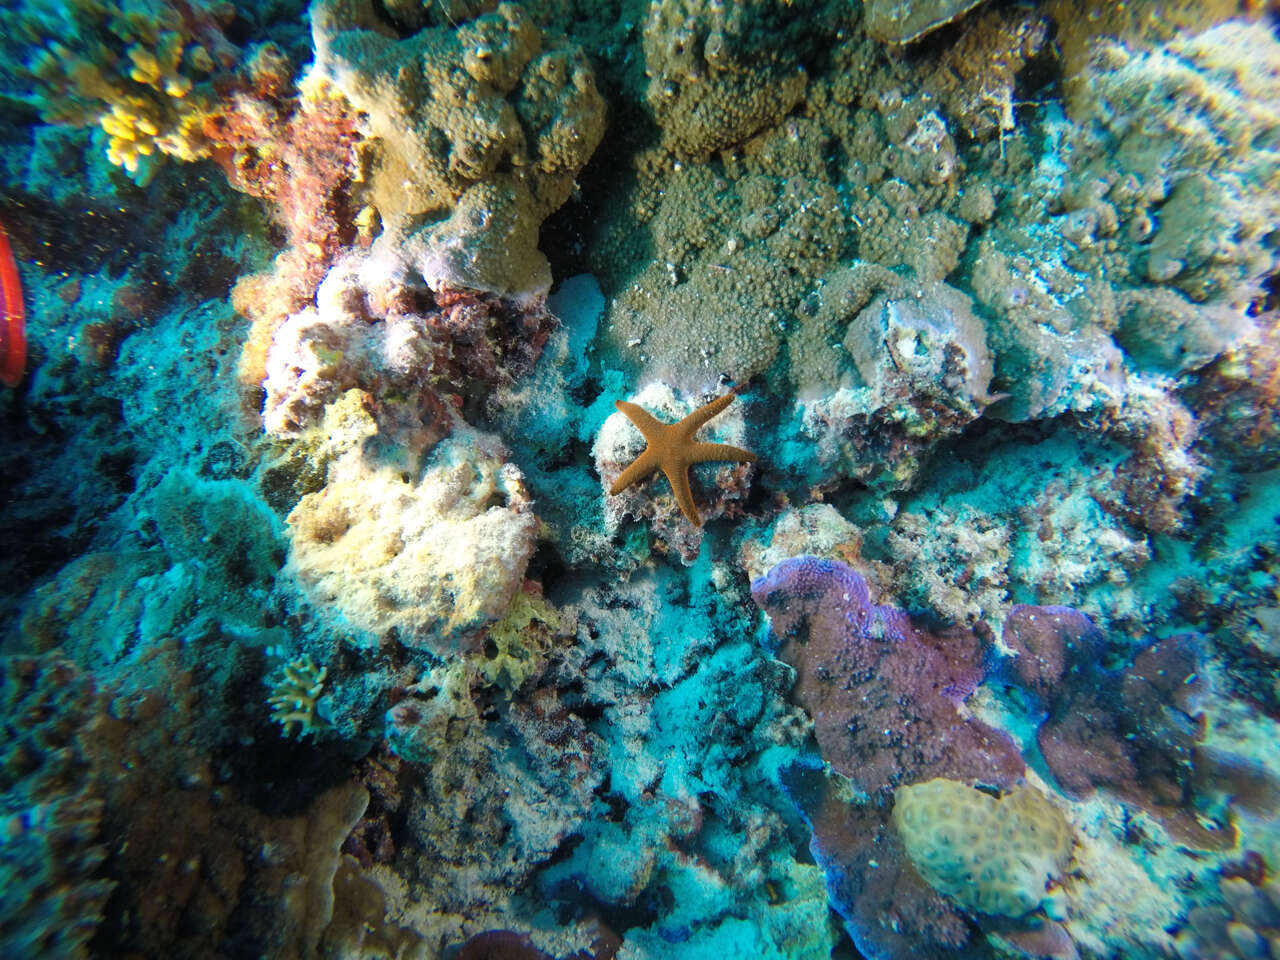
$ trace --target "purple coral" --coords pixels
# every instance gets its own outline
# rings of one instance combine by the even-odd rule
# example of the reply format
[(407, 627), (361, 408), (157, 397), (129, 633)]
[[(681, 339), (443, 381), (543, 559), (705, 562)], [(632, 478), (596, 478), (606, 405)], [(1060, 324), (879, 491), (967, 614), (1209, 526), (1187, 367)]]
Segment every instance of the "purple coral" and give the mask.
[(982, 652), (979, 638), (965, 629), (951, 629), (935, 634), (917, 628), (901, 610), (872, 603), (864, 578), (843, 563), (802, 555), (781, 562), (751, 584), (754, 600), (769, 615), (778, 655), (797, 670), (791, 697), (813, 717), (815, 735), (824, 760), (870, 797), (867, 803), (848, 803), (823, 775), (798, 765), (784, 774), (784, 786), (807, 818), (813, 835), (811, 850), (827, 877), (828, 893), (859, 950), (870, 958), (918, 957), (922, 947), (952, 954), (967, 943), (970, 931), (965, 919), (911, 868), (900, 839), (887, 823), (888, 800), (894, 787), (940, 776), (1008, 788), (1021, 778), (1024, 766), (1013, 743), (1005, 735), (957, 710), (982, 677)]
[(823, 757), (858, 788), (871, 794), (938, 776), (1008, 788), (1021, 777), (1024, 767), (1014, 744), (1003, 733), (958, 711), (957, 706), (972, 692), (983, 676), (981, 643), (973, 633), (959, 628), (932, 633), (916, 628), (902, 611), (872, 603), (863, 577), (841, 563), (803, 555), (782, 562), (752, 584), (753, 598), (770, 617), (779, 655), (797, 671), (792, 697), (809, 712)]
[(1003, 641), (1015, 654), (1006, 678), (1034, 696), (1045, 717), (1037, 733), (1037, 742), (1049, 770), (1066, 793), (1079, 798), (1103, 789), (1158, 816), (1180, 841), (1204, 848), (1221, 848), (1234, 842), (1230, 831), (1211, 831), (1202, 826), (1190, 807), (1196, 779), (1193, 764), (1205, 727), (1198, 703), (1204, 691), (1198, 645), (1195, 636), (1178, 636), (1156, 642), (1139, 651), (1127, 666), (1122, 659), (1109, 668), (1106, 637), (1087, 616), (1070, 608), (1019, 606), (1012, 610), (1003, 629)]

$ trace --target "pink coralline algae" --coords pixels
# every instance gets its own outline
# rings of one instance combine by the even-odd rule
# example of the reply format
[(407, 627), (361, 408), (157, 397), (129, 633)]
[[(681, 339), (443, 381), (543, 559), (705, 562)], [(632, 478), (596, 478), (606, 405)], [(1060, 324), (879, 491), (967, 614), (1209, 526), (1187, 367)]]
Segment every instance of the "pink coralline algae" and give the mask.
[(1107, 638), (1086, 615), (1067, 607), (1016, 606), (1010, 613), (1003, 632), (1004, 643), (1016, 654), (1004, 677), (1027, 692), (1044, 717), (1036, 739), (1046, 764), (1062, 791), (1077, 798), (1091, 795), (1100, 789), (1153, 813), (1180, 842), (1210, 850), (1231, 846), (1233, 830), (1208, 830), (1194, 815), (1191, 804), (1198, 776), (1194, 766), (1206, 723), (1199, 704), (1205, 693), (1195, 637), (1177, 636), (1148, 645), (1130, 659), (1109, 655)]
[(983, 677), (981, 641), (968, 630), (952, 628), (934, 633), (916, 627), (902, 611), (872, 603), (863, 577), (841, 563), (808, 555), (784, 560), (752, 584), (752, 596), (770, 618), (780, 657), (795, 668), (797, 675), (792, 697), (813, 717), (815, 735), (823, 757), (859, 789), (873, 795), (900, 785), (940, 777), (1003, 788), (1018, 782), (1025, 768), (1014, 744), (1006, 735), (957, 709)]

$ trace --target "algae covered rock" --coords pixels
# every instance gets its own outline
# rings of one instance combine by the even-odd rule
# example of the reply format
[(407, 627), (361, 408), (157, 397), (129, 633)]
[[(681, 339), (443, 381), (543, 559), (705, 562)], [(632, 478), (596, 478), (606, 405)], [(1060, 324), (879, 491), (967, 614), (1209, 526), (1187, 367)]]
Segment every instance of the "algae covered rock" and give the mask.
[(1064, 815), (1039, 790), (1023, 785), (998, 798), (961, 782), (940, 778), (896, 789), (892, 819), (918, 872), (935, 888), (970, 910), (1016, 918), (1040, 907), (1046, 896), (1046, 882), (1061, 875), (1071, 857), (1073, 837)]

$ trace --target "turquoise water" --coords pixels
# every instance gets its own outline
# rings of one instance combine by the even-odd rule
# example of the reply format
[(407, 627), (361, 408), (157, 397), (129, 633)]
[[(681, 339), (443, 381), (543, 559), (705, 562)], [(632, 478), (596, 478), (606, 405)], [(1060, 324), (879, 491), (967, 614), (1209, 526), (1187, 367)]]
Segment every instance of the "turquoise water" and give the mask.
[(770, 0), (284, 1), (261, 5), (180, 0), (8, 3), (0, 54), (0, 418), (0, 719), (0, 956), (280, 958), (1254, 958), (1280, 955), (1280, 565), (1280, 353), (1275, 298), (1280, 218), (1280, 47), (1272, 15), (1251, 6)]

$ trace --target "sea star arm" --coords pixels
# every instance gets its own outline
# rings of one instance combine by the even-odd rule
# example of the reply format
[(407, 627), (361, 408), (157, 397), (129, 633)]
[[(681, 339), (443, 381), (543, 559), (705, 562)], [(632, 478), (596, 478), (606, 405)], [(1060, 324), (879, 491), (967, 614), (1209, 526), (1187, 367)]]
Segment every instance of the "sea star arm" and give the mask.
[(627, 401), (615, 401), (615, 407), (627, 417), (648, 441), (664, 428), (669, 426), (656, 419), (647, 411), (638, 405)]
[(644, 479), (659, 469), (660, 464), (657, 452), (651, 448), (645, 450), (640, 456), (621, 473), (611, 486), (609, 491), (610, 495), (616, 495), (632, 484)]
[(683, 437), (691, 438), (697, 430), (733, 402), (736, 397), (732, 392), (720, 396), (694, 411), (680, 421), (678, 425)]
[(671, 486), (675, 501), (683, 514), (695, 527), (701, 526), (700, 516), (695, 506), (688, 476), (688, 465), (674, 466), (664, 466), (663, 471)]
[(754, 453), (732, 445), (706, 442), (699, 442), (691, 445), (682, 452), (683, 457), (689, 464), (714, 461), (754, 462), (757, 458)]

